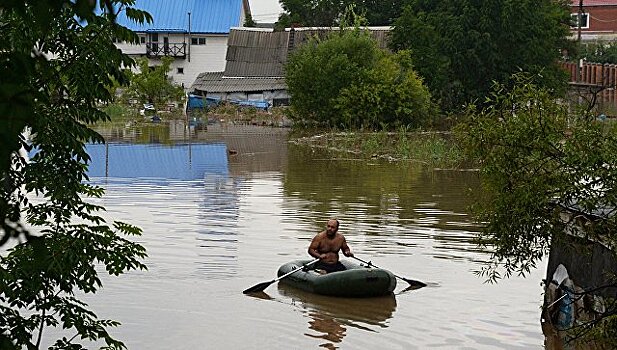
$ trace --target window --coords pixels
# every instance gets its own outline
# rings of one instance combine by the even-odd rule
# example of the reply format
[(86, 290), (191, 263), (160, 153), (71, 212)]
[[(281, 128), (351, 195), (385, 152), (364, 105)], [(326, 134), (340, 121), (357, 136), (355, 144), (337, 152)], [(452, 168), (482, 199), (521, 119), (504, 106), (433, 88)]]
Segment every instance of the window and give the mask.
[(177, 67), (177, 74), (184, 74), (184, 68), (182, 67)]
[[(589, 14), (585, 13), (581, 13), (581, 22), (580, 27), (583, 29), (588, 29), (589, 27)], [(571, 16), (572, 22), (571, 20), (571, 25), (574, 29), (578, 28), (578, 13), (572, 13)]]
[(206, 38), (202, 37), (192, 37), (191, 40), (191, 44), (194, 45), (206, 45)]
[(157, 42), (159, 41), (158, 34), (159, 33), (152, 33), (151, 36), (151, 41), (153, 42)]
[(139, 39), (140, 44), (145, 44), (146, 40), (145, 36), (140, 36)]

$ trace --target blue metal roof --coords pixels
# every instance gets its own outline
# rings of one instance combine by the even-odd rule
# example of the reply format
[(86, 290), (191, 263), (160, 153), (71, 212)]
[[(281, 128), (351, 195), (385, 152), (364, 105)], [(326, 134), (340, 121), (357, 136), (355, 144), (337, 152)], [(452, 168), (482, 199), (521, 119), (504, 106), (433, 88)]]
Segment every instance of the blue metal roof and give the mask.
[(231, 27), (241, 26), (240, 21), (243, 9), (243, 0), (136, 0), (134, 8), (147, 11), (153, 18), (153, 24), (139, 25), (127, 19), (123, 12), (117, 18), (118, 23), (136, 32), (168, 32), (189, 31), (189, 12), (191, 13), (190, 20), (191, 27), (190, 32), (195, 33), (222, 34), (228, 34)]

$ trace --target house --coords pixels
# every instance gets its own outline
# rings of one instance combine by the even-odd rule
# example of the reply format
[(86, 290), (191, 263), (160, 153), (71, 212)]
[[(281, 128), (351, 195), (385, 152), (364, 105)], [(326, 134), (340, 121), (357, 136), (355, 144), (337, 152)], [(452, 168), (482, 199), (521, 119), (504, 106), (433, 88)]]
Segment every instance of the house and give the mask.
[(123, 52), (135, 58), (140, 57), (147, 57), (152, 65), (158, 65), (162, 56), (174, 57), (169, 74), (175, 83), (187, 88), (194, 82), (198, 74), (204, 72), (221, 72), (225, 67), (225, 57), (230, 29), (234, 27), (242, 26), (250, 11), (248, 0), (136, 0), (134, 7), (144, 10), (151, 14), (153, 18), (153, 23), (141, 25), (127, 19), (121, 12), (117, 22), (139, 34), (140, 44), (131, 44), (120, 42), (116, 44)]
[[(192, 94), (230, 101), (267, 101), (272, 106), (286, 105), (290, 102), (284, 78), (285, 74), (284, 69), (289, 53), (315, 36), (322, 37), (339, 28), (288, 28), (284, 31), (276, 31), (266, 28), (232, 28), (229, 35), (225, 68), (222, 72), (202, 72), (196, 79), (189, 90)], [(387, 48), (387, 42), (391, 27), (367, 27), (371, 34), (377, 41), (381, 48)]]
[[(617, 39), (617, 0), (571, 0), (572, 32), (574, 37), (582, 41), (611, 40)], [(578, 19), (580, 15), (580, 27)]]

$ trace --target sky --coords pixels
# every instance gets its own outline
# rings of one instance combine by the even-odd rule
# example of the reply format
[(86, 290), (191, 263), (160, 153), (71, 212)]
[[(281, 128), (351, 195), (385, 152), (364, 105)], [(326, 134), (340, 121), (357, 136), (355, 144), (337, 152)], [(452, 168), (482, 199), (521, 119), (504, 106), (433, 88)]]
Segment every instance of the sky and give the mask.
[(253, 20), (260, 23), (275, 23), (278, 19), (278, 15), (283, 11), (279, 3), (279, 0), (249, 0), (249, 3), (251, 10)]

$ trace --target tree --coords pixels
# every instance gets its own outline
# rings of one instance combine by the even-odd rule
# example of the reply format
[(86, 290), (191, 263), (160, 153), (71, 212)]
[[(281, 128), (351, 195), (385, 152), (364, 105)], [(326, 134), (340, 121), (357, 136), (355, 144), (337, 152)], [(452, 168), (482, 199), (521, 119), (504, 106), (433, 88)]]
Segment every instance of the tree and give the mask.
[(443, 0), (412, 0), (396, 21), (392, 34), (392, 48), (396, 50), (407, 49), (411, 51), (414, 64), (419, 73), (423, 77), (433, 96), (439, 99), (441, 107), (448, 111), (458, 111), (465, 102), (483, 99), (489, 91), (494, 81), (507, 82), (511, 74), (521, 71), (542, 74), (542, 79), (536, 83), (552, 88), (559, 88), (565, 81), (565, 74), (557, 65), (561, 50), (571, 45), (568, 41), (570, 15), (569, 2), (548, 0), (535, 1), (491, 0), (474, 1), (466, 0), (447, 1)]
[(371, 38), (370, 34), (359, 29), (331, 33), (329, 38), (322, 41), (315, 39), (297, 49), (290, 57), (286, 66), (286, 80), (291, 98), (291, 106), (295, 118), (323, 125), (336, 126), (347, 128), (375, 128), (384, 125), (392, 127), (398, 125), (419, 124), (421, 120), (426, 120), (431, 112), (430, 95), (412, 69), (410, 62), (405, 54), (393, 55), (379, 48), (375, 40)]
[(343, 12), (350, 0), (339, 1), (329, 0), (312, 0), (308, 1), (302, 0), (281, 0), (280, 2), (285, 14), (279, 21), (284, 20), (289, 25), (324, 27), (328, 27), (336, 25), (339, 17)]
[(143, 103), (153, 103), (158, 106), (171, 101), (181, 101), (184, 96), (184, 91), (182, 87), (174, 84), (168, 76), (173, 58), (165, 56), (161, 60), (161, 64), (151, 67), (150, 68), (148, 59), (142, 58), (137, 61), (140, 72), (131, 74), (129, 91), (129, 95), (138, 99)]
[[(563, 239), (568, 231), (576, 230), (575, 223), (561, 214), (563, 205), (579, 207), (582, 213), (600, 213), (599, 218), (585, 228), (584, 236), (614, 247), (617, 242), (617, 166), (617, 131), (613, 125), (597, 121), (594, 116), (583, 111), (574, 114), (569, 107), (544, 88), (535, 85), (530, 75), (518, 74), (513, 77), (513, 84), (496, 84), (483, 109), (470, 105), (466, 114), (468, 118), (458, 131), (469, 155), (480, 162), (482, 189), (474, 211), (478, 222), (485, 223), (477, 242), (492, 251), (492, 261), (479, 272), (491, 281), (516, 274), (524, 275), (532, 269), (549, 250), (551, 242)], [(617, 310), (611, 309), (604, 314), (612, 330), (606, 334), (617, 334)]]
[(359, 14), (363, 15), (371, 26), (388, 26), (393, 24), (397, 18), (401, 15), (405, 5), (410, 0), (363, 0), (355, 2)]
[(344, 0), (340, 1), (326, 0), (281, 0), (280, 2), (285, 13), (281, 14), (277, 23), (277, 28), (284, 27), (289, 27), (293, 25), (299, 26), (328, 27), (340, 25), (342, 19), (348, 8), (353, 7), (357, 13), (367, 19), (368, 25), (377, 26), (391, 25), (400, 14), (404, 4), (409, 0)]
[(613, 42), (604, 43), (599, 41), (598, 43), (590, 43), (582, 44), (579, 49), (576, 55), (572, 58), (576, 61), (583, 59), (589, 62), (605, 64), (617, 64), (617, 43)]
[(84, 198), (103, 196), (103, 190), (86, 182), (89, 157), (85, 150), (85, 142), (104, 142), (100, 135), (87, 126), (91, 123), (108, 118), (97, 106), (112, 99), (108, 88), (116, 81), (125, 86), (128, 82), (128, 73), (123, 67), (130, 67), (135, 63), (112, 44), (115, 39), (138, 43), (138, 36), (116, 23), (115, 18), (121, 11), (136, 22), (152, 21), (147, 13), (132, 7), (134, 0), (50, 0), (22, 1), (0, 0), (0, 20), (4, 40), (0, 44), (0, 72), (4, 78), (0, 86), (1, 149), (0, 230), (0, 246), (14, 238), (15, 245), (0, 256), (0, 349), (40, 349), (43, 330), (47, 327), (60, 327), (73, 333), (56, 341), (50, 348), (82, 349), (75, 341), (103, 340), (111, 350), (123, 348), (123, 344), (110, 336), (106, 328), (119, 323), (109, 320), (99, 320), (87, 306), (73, 295), (77, 292), (93, 293), (102, 285), (95, 266), (104, 266), (109, 274), (117, 275), (132, 269), (145, 269), (140, 261), (145, 255), (144, 248), (122, 236), (141, 234), (138, 228), (122, 222), (107, 223), (97, 212), (104, 208), (87, 202)]
[(402, 51), (396, 54), (385, 54), (375, 62), (365, 75), (361, 76), (359, 80), (341, 90), (339, 96), (335, 100), (335, 111), (341, 118), (344, 125), (354, 128), (366, 127), (375, 129), (385, 126), (391, 129), (401, 126), (410, 127), (419, 127), (427, 125), (432, 121), (437, 110), (431, 101), (431, 96), (428, 90), (412, 67), (408, 51)]
[(244, 26), (247, 27), (256, 27), (256, 23), (253, 19), (251, 14), (249, 13), (245, 19)]

